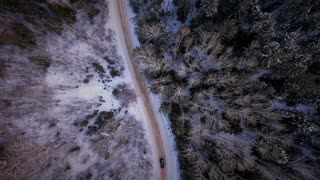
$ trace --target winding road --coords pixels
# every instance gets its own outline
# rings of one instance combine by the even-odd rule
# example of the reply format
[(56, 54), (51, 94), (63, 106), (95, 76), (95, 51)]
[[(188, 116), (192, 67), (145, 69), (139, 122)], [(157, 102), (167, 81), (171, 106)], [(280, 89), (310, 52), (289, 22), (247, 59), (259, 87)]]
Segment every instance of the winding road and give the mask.
[[(152, 151), (152, 158), (155, 174), (158, 179), (168, 179), (172, 180), (179, 179), (178, 171), (176, 170), (176, 166), (175, 157), (173, 157), (173, 153), (170, 147), (168, 133), (163, 123), (159, 113), (155, 104), (152, 100), (152, 98), (147, 88), (146, 83), (144, 79), (140, 73), (139, 69), (137, 65), (134, 61), (132, 56), (132, 52), (134, 48), (133, 40), (131, 36), (129, 19), (128, 12), (128, 8), (126, 0), (109, 0), (110, 17), (113, 22), (114, 27), (113, 28), (116, 32), (117, 37), (119, 42), (118, 43), (118, 51), (122, 51), (123, 56), (127, 65), (132, 78), (133, 84), (137, 94), (138, 100), (141, 104), (144, 111), (145, 120), (144, 122), (148, 128), (149, 133), (147, 133), (150, 137), (151, 142), (150, 143)], [(165, 167), (163, 168), (160, 167), (160, 158), (163, 158), (165, 161)]]

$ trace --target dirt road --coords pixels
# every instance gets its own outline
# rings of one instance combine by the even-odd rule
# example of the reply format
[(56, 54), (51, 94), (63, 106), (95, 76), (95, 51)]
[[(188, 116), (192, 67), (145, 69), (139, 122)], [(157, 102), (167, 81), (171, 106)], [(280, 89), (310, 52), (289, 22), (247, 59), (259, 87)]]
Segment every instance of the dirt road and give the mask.
[[(159, 179), (178, 179), (178, 175), (175, 170), (176, 166), (170, 148), (168, 137), (168, 133), (166, 133), (166, 129), (161, 121), (159, 114), (155, 105), (151, 100), (146, 84), (139, 71), (139, 69), (135, 63), (132, 56), (132, 52), (134, 48), (134, 44), (130, 35), (129, 20), (127, 10), (127, 5), (125, 0), (109, 0), (110, 13), (111, 19), (116, 22), (112, 24), (114, 24), (118, 38), (119, 38), (122, 49), (118, 49), (118, 51), (123, 51), (124, 58), (129, 70), (132, 77), (133, 83), (143, 107), (145, 116), (145, 122), (147, 125), (151, 142), (151, 146), (153, 157), (153, 164), (156, 175)], [(159, 158), (163, 158), (165, 161), (165, 168), (160, 168)]]

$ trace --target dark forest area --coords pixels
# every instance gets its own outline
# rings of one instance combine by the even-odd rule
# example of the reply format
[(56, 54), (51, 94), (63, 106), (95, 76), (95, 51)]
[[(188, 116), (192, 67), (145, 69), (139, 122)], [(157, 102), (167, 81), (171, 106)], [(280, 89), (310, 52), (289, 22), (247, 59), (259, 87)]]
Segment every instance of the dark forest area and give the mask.
[(153, 93), (161, 95), (163, 100), (160, 110), (169, 116), (176, 139), (179, 154), (180, 170), (183, 179), (318, 179), (320, 167), (319, 161), (320, 139), (319, 125), (320, 97), (320, 1), (314, 0), (177, 0), (170, 1), (155, 0), (129, 0), (135, 13), (136, 30), (141, 46), (134, 51), (135, 61), (139, 63)]

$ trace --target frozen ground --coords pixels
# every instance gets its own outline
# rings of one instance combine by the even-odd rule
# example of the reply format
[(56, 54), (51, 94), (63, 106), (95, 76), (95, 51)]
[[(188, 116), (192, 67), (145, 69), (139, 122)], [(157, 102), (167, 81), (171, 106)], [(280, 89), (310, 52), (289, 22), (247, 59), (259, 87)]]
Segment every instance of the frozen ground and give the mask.
[(177, 10), (173, 3), (173, 0), (165, 0), (162, 5), (162, 9), (166, 12), (172, 12), (167, 19), (167, 22), (163, 22), (161, 23), (165, 24), (168, 29), (173, 32), (176, 33), (182, 25), (182, 24), (178, 19), (176, 11), (178, 11)]
[[(0, 157), (1, 164), (0, 177), (5, 178), (18, 179), (22, 177), (29, 179), (70, 179), (154, 179), (153, 165), (151, 159), (150, 141), (145, 134), (145, 128), (141, 121), (143, 115), (139, 101), (128, 102), (128, 107), (121, 105), (123, 96), (115, 97), (114, 91), (119, 84), (127, 84), (131, 95), (135, 93), (130, 75), (117, 46), (113, 25), (109, 19), (108, 1), (100, 1), (98, 5), (103, 11), (91, 21), (87, 15), (80, 10), (77, 14), (77, 22), (71, 26), (66, 25), (61, 33), (47, 32), (36, 39), (40, 47), (31, 51), (9, 46), (2, 48), (1, 59), (12, 59), (6, 70), (5, 78), (1, 80), (1, 98), (6, 100), (7, 104), (1, 104), (0, 115), (4, 118), (1, 122), (0, 141), (6, 157)], [(49, 67), (44, 68), (38, 63), (30, 64), (30, 59), (34, 62), (48, 60), (52, 63)], [(27, 26), (37, 33), (37, 27), (27, 22)]]

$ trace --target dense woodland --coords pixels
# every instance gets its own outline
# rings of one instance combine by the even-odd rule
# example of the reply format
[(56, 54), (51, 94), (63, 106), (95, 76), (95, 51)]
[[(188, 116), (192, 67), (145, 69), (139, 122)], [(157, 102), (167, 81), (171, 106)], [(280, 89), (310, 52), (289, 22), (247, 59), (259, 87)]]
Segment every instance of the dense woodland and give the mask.
[[(184, 179), (318, 179), (320, 172), (319, 156), (320, 146), (319, 118), (320, 104), (320, 1), (314, 0), (173, 0), (173, 6), (170, 1), (156, 0), (129, 0), (136, 15), (135, 19), (137, 26), (136, 30), (141, 46), (133, 52), (136, 60), (149, 83), (150, 90), (154, 93), (161, 95), (163, 101), (160, 110), (168, 115), (175, 135), (178, 149), (181, 174)], [(180, 23), (179, 29), (172, 28), (173, 23)]]

